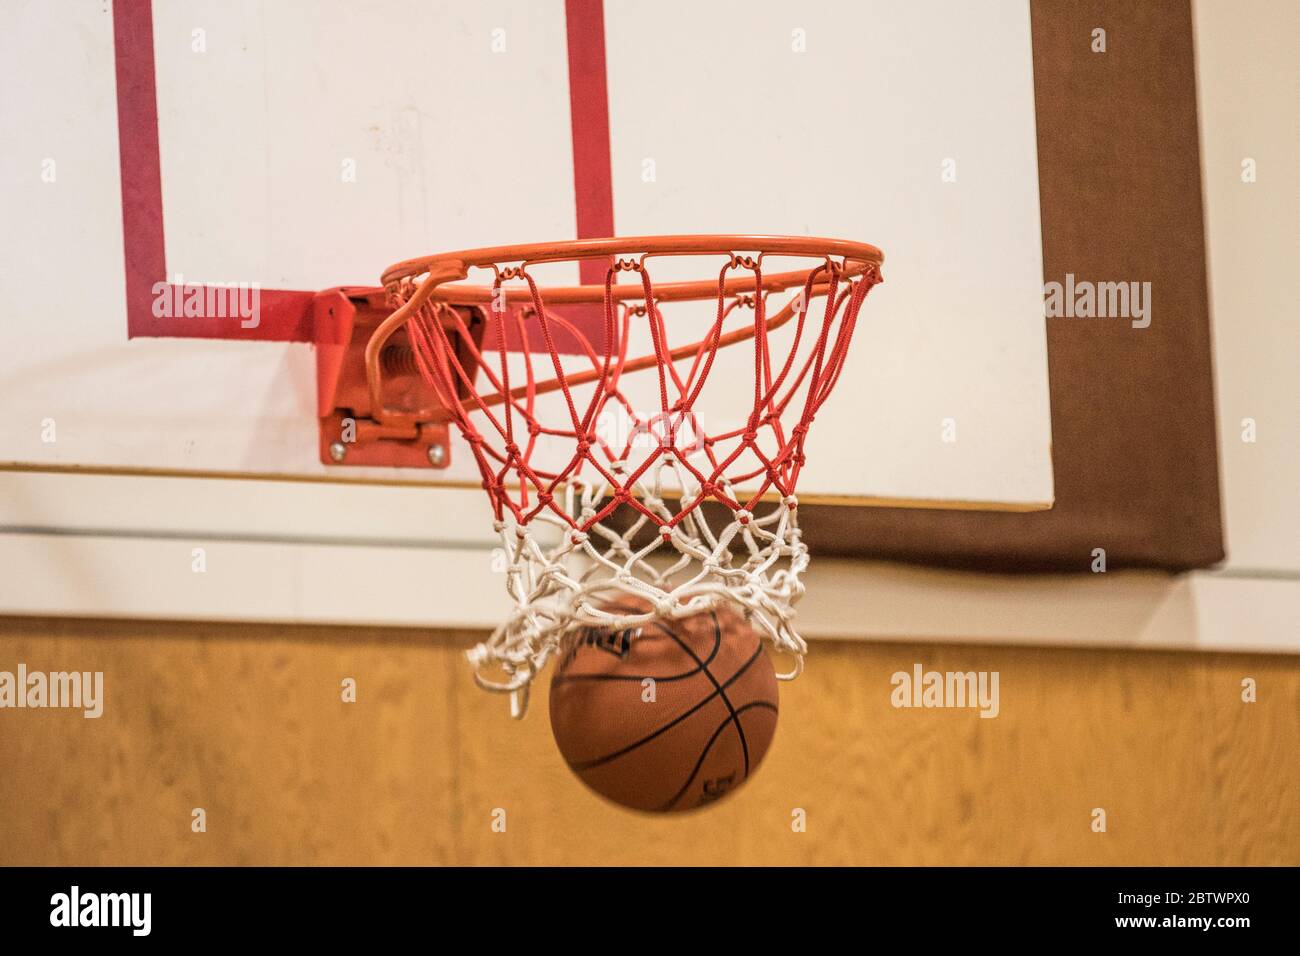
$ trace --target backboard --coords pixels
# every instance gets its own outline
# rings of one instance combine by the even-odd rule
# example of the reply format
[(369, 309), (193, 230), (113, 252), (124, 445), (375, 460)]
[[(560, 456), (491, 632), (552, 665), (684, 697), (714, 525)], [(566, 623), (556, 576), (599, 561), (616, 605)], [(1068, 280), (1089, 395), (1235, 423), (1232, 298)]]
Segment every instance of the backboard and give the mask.
[[(344, 467), (321, 461), (317, 423), (317, 334), (308, 304), (318, 289), (375, 285), (390, 263), (433, 252), (562, 238), (719, 232), (829, 236), (876, 244), (886, 251), (885, 279), (856, 333), (848, 367), (810, 437), (804, 500), (1026, 510), (1051, 506), (1052, 482), (1034, 111), (1028, 3), (846, 3), (531, 2), (339, 4), (120, 0), (116, 3), (20, 3), (6, 12), (5, 53), (15, 88), (5, 182), (4, 290), (9, 307), (0, 374), (10, 433), (0, 457), (5, 468), (478, 486), (472, 457), (454, 434), (445, 468)], [(158, 316), (159, 288), (230, 284), (258, 294), (257, 315)]]

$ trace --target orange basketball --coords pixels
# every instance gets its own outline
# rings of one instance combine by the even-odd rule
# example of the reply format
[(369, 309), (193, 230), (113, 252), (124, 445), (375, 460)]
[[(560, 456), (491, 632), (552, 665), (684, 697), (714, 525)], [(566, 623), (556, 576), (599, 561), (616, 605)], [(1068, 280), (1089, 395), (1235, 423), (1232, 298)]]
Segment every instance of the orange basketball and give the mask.
[(589, 629), (569, 635), (562, 644), (550, 691), (550, 722), (561, 753), (573, 771), (594, 791), (626, 807), (646, 811), (683, 811), (715, 801), (741, 785), (762, 761), (774, 734), (779, 710), (776, 674), (758, 634), (735, 612), (721, 608), (679, 620), (661, 620), (644, 626), (618, 630)]

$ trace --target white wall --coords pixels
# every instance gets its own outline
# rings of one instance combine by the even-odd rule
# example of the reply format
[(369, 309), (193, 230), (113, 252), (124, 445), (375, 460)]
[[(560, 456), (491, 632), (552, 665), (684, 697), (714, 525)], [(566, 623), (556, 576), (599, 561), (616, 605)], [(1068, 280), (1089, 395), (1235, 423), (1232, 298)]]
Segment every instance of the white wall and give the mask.
[[(1228, 569), (1235, 573), (1300, 574), (1300, 298), (1295, 287), (1300, 248), (1300, 8), (1295, 0), (1199, 0), (1194, 5), (1203, 181)], [(1243, 183), (1243, 161), (1257, 163), (1257, 182)], [(1257, 441), (1242, 441), (1244, 418), (1256, 422)]]

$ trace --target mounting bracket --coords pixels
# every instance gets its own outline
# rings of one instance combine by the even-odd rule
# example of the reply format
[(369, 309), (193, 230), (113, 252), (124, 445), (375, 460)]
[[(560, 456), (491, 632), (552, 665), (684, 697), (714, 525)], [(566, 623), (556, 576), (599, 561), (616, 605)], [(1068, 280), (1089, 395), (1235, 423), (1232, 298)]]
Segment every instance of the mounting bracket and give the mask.
[(375, 328), (392, 312), (383, 289), (343, 287), (319, 292), (312, 301), (316, 343), (320, 461), (327, 465), (429, 468), (447, 468), (451, 462), (448, 423), (437, 414), (440, 404), (432, 388), (421, 378), (405, 331), (400, 329), (383, 349), (383, 409), (372, 409), (365, 368), (365, 348)]

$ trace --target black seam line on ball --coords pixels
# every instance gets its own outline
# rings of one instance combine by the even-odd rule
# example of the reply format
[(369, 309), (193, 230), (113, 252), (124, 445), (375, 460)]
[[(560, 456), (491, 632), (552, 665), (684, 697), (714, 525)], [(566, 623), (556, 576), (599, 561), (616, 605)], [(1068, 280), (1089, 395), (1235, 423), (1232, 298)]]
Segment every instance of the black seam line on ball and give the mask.
[[(614, 752), (592, 760), (569, 764), (576, 772), (605, 764), (633, 750), (667, 731), (706, 705), (721, 693), (719, 689), (667, 724), (653, 731), (646, 736)], [(725, 688), (740, 678), (763, 652), (761, 641), (755, 652), (736, 673), (722, 686)]]
[[(731, 721), (732, 717), (722, 722), (716, 730), (701, 754), (685, 785), (666, 803), (657, 809), (660, 811), (668, 811), (686, 793), (717, 738)], [(736, 713), (738, 715), (753, 708), (766, 708), (776, 713), (779, 708), (767, 701), (756, 701), (742, 706)], [(741, 782), (748, 778), (748, 763), (745, 774)], [(739, 729), (739, 721), (736, 725)]]

